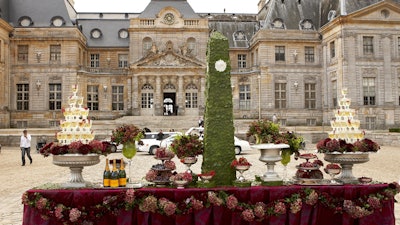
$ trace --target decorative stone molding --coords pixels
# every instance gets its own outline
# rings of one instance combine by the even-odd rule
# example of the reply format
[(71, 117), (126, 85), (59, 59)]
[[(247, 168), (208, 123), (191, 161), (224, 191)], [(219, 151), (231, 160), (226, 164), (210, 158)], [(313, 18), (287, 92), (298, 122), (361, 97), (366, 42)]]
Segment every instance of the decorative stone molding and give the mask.
[(361, 71), (362, 76), (367, 77), (376, 77), (378, 73), (378, 69), (376, 68), (362, 68)]

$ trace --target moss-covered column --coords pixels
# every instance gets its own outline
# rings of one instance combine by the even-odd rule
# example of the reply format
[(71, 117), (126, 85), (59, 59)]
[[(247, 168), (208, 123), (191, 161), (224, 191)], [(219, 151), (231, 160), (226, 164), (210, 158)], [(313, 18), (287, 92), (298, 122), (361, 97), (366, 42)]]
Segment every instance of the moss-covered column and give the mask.
[(228, 50), (229, 46), (227, 38), (218, 32), (213, 32), (209, 40), (207, 48), (207, 64), (206, 85), (205, 94), (206, 100), (204, 122), (205, 127), (204, 134), (204, 148), (202, 170), (204, 172), (214, 170), (216, 173), (213, 179), (216, 185), (231, 185), (236, 178), (236, 171), (230, 167), (231, 162), (235, 159), (234, 148), (234, 136), (233, 113), (232, 93), (230, 75), (231, 68)]

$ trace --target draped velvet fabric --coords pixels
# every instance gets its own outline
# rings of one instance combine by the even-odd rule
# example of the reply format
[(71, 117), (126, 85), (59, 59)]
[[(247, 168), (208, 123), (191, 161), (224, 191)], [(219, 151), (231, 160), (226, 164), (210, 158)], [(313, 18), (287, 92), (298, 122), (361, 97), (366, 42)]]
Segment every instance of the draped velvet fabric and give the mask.
[[(374, 225), (395, 225), (394, 208), (394, 198), (384, 203), (382, 210), (377, 210), (371, 215), (358, 219), (353, 219), (346, 213), (338, 214), (318, 203), (313, 206), (303, 204), (302, 210), (298, 213), (294, 214), (289, 211), (286, 214), (278, 216), (271, 216), (261, 221), (248, 222), (242, 219), (240, 211), (234, 211), (222, 206), (212, 206), (188, 214), (167, 216), (156, 213), (142, 212), (137, 207), (132, 210), (127, 211), (123, 210), (117, 215), (106, 215), (95, 224), (102, 225), (193, 225), (245, 225), (249, 224), (254, 225), (262, 224), (271, 225)], [(144, 188), (135, 190), (138, 195), (144, 195), (151, 194), (158, 198), (164, 197), (174, 202), (183, 201), (188, 198), (203, 195), (210, 191), (218, 191), (222, 190), (229, 194), (234, 194), (240, 202), (245, 202), (254, 204), (258, 202), (269, 202), (286, 197), (301, 190), (305, 186), (295, 185), (290, 186), (277, 186), (271, 187), (261, 186), (246, 188), (237, 188), (233, 187), (219, 188), (188, 188), (184, 189), (164, 188)], [(123, 188), (119, 189), (77, 189), (45, 190), (28, 190), (28, 194), (39, 193), (44, 197), (71, 207), (78, 206), (87, 206), (101, 203), (104, 196), (111, 195), (117, 195), (128, 190)], [(342, 197), (350, 200), (354, 200), (361, 196), (380, 191), (388, 185), (384, 184), (377, 184), (375, 185), (360, 185), (306, 186), (318, 191), (326, 192), (335, 197)], [(55, 225), (62, 224), (54, 218), (43, 220), (35, 208), (24, 206), (23, 225)]]

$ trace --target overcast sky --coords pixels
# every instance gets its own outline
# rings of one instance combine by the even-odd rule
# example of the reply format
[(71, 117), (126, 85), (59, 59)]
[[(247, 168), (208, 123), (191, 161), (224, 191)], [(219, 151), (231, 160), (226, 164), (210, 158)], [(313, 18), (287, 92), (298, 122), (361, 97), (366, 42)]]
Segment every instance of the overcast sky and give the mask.
[[(257, 13), (258, 10), (257, 5), (260, 0), (188, 0), (188, 2), (196, 13), (223, 13), (225, 8), (226, 13)], [(76, 11), (81, 12), (142, 12), (151, 0), (83, 0), (75, 0), (75, 7)]]

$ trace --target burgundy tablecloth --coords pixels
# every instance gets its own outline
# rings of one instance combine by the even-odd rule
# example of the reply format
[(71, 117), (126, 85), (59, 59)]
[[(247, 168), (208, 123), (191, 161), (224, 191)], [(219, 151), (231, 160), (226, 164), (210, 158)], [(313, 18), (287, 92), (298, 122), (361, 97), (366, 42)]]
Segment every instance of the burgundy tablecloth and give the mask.
[[(133, 224), (144, 225), (172, 225), (176, 224), (183, 225), (189, 224), (204, 225), (237, 225), (248, 224), (255, 225), (259, 224), (280, 225), (375, 225), (395, 225), (394, 208), (394, 198), (384, 203), (382, 210), (377, 210), (371, 215), (358, 219), (353, 219), (347, 213), (339, 214), (335, 214), (332, 209), (329, 209), (319, 204), (314, 206), (304, 205), (301, 212), (294, 214), (289, 212), (280, 216), (271, 216), (267, 220), (250, 222), (244, 221), (241, 217), (240, 212), (230, 210), (224, 207), (213, 206), (185, 215), (179, 215), (167, 216), (155, 213), (142, 212), (137, 208), (127, 211), (123, 211), (118, 215), (106, 215), (95, 224), (106, 225), (129, 225)], [(192, 196), (196, 197), (211, 190), (215, 191), (222, 190), (230, 194), (234, 194), (240, 202), (249, 202), (254, 204), (261, 201), (266, 202), (277, 200), (299, 191), (305, 186), (294, 185), (288, 186), (237, 188), (232, 187), (226, 188), (215, 188), (211, 189), (199, 188), (176, 189), (170, 188), (144, 188), (136, 190), (136, 193), (147, 194), (151, 194), (158, 198), (165, 197), (172, 201), (181, 201)], [(125, 189), (74, 189), (70, 190), (28, 190), (28, 194), (39, 193), (44, 197), (55, 200), (67, 206), (88, 206), (102, 202), (103, 196), (113, 194), (117, 195), (127, 190)], [(312, 186), (311, 188), (328, 193), (336, 197), (342, 197), (353, 200), (361, 196), (376, 192), (381, 190), (388, 185), (382, 184), (376, 185), (355, 185), (333, 186)], [(52, 217), (47, 220), (42, 219), (37, 210), (34, 207), (24, 206), (23, 225), (62, 225)]]

